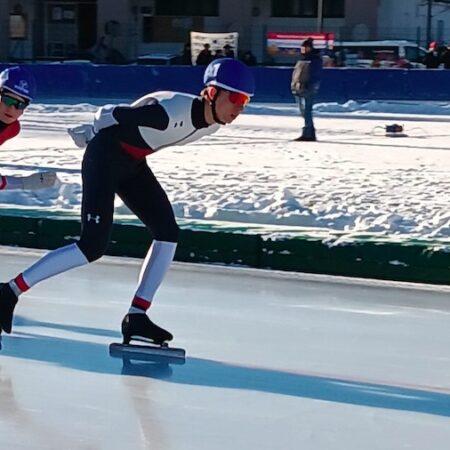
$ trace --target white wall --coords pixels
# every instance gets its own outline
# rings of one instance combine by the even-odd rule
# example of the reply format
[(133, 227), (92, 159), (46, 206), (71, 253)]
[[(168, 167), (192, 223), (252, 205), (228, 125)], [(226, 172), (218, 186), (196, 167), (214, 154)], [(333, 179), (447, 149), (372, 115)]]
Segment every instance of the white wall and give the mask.
[[(380, 0), (380, 5), (378, 15), (378, 26), (380, 34), (380, 38), (406, 38), (409, 34), (409, 39), (415, 40), (417, 35), (416, 29), (421, 26), (421, 43), (426, 45), (427, 13), (427, 7), (422, 0)], [(446, 41), (450, 41), (450, 4), (447, 8), (440, 5), (433, 5), (432, 33), (432, 39), (442, 39)], [(442, 36), (438, 36), (439, 20), (443, 23)]]

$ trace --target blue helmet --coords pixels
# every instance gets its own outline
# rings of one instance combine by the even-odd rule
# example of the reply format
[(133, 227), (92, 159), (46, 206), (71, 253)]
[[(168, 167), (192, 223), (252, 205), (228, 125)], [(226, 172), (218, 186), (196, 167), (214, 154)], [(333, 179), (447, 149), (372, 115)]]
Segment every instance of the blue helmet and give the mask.
[(34, 76), (26, 68), (15, 66), (3, 70), (0, 74), (0, 89), (4, 88), (13, 93), (30, 101), (35, 97), (36, 91), (36, 84)]
[(205, 86), (216, 86), (226, 90), (245, 94), (249, 96), (253, 96), (255, 91), (255, 81), (252, 73), (248, 66), (238, 60), (231, 58), (220, 58), (210, 63), (205, 70), (203, 81)]

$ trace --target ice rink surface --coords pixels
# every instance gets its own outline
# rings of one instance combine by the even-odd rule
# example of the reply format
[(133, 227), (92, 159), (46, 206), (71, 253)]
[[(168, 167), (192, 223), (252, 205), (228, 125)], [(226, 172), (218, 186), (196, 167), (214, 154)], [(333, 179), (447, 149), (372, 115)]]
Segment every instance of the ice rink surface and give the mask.
[[(17, 308), (13, 334), (3, 337), (0, 359), (0, 449), (48, 449), (257, 450), (447, 449), (450, 441), (450, 287), (427, 287), (388, 282), (360, 282), (321, 276), (283, 275), (265, 271), (177, 264), (171, 270), (152, 308), (151, 318), (175, 334), (174, 346), (184, 347), (188, 354), (185, 366), (167, 366), (150, 363), (125, 363), (108, 355), (108, 344), (120, 340), (119, 325), (135, 289), (140, 260), (110, 258), (41, 283), (23, 296)], [(8, 280), (31, 264), (40, 253), (1, 248), (0, 280)]]

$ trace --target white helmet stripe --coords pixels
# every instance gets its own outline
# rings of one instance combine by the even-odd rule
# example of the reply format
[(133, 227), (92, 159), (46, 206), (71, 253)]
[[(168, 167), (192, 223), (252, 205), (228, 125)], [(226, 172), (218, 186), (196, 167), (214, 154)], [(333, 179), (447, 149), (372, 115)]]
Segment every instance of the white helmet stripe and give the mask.
[(220, 87), (226, 90), (230, 91), (244, 94), (250, 96), (248, 97), (252, 97), (254, 95), (247, 92), (241, 91), (243, 90), (238, 90), (236, 89), (219, 82), (215, 80), (213, 80), (207, 83), (208, 86), (215, 86)]

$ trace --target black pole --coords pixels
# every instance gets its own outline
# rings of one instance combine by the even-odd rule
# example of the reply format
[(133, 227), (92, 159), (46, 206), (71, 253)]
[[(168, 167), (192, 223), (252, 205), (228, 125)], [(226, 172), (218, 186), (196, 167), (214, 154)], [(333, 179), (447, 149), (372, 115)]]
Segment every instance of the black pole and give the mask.
[(317, 30), (318, 32), (322, 32), (323, 30), (323, 0), (318, 0), (318, 13)]
[(432, 6), (433, 0), (428, 0), (427, 9), (427, 46), (429, 45), (431, 41), (432, 29)]

